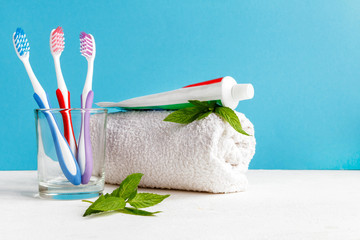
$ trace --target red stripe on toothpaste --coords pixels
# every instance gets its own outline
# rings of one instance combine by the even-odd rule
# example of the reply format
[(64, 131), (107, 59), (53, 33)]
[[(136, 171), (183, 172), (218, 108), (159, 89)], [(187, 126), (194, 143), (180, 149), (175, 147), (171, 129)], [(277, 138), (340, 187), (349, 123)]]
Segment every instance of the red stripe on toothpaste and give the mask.
[(223, 78), (222, 76), (221, 78), (219, 78), (215, 79), (202, 82), (194, 84), (188, 85), (182, 88), (186, 88), (199, 86), (208, 85), (221, 82)]

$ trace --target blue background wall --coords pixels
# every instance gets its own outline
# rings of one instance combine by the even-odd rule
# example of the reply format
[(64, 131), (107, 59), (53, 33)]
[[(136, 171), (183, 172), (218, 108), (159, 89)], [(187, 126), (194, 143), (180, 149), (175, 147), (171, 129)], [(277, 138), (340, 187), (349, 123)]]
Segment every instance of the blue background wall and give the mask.
[(12, 34), (18, 26), (24, 28), (30, 41), (31, 49), (30, 61), (38, 78), (49, 94), (53, 106), (57, 106), (55, 91), (57, 87), (53, 62), (49, 49), (48, 41), (50, 30), (60, 25), (65, 29), (66, 47), (61, 57), (63, 73), (68, 87), (72, 94), (72, 106), (79, 106), (87, 65), (85, 60), (79, 53), (79, 32), (84, 31), (94, 34), (97, 46), (93, 88), (95, 92), (95, 101), (117, 101), (136, 96), (170, 90), (193, 83), (228, 75), (233, 76), (238, 82), (253, 83), (255, 90), (255, 99), (239, 103), (237, 110), (246, 114), (255, 125), (257, 144), (257, 151), (250, 168), (285, 169), (359, 169), (360, 147), (360, 41), (360, 0), (336, 1), (331, 0), (291, 1), (286, 0), (260, 1), (115, 1), (108, 1), (32, 1), (2, 1), (0, 11), (0, 99), (1, 115), (0, 170), (23, 169), (36, 169), (36, 150), (33, 111), (36, 105), (32, 97), (32, 87), (25, 71), (14, 51), (11, 40)]

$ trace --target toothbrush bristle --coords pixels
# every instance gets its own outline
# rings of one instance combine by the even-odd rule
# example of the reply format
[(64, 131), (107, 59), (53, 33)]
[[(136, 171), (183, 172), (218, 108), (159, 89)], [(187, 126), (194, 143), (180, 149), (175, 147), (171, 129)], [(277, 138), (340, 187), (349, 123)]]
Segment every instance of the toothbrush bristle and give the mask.
[(58, 26), (52, 33), (51, 40), (51, 47), (53, 52), (56, 53), (61, 53), (64, 49), (65, 42), (64, 41), (64, 35), (62, 27)]
[(28, 40), (24, 31), (22, 28), (17, 28), (15, 34), (14, 33), (14, 38), (15, 50), (18, 52), (19, 56), (23, 56), (27, 54), (29, 54), (28, 53), (30, 49), (29, 45)]
[(81, 54), (85, 57), (91, 57), (93, 54), (93, 41), (92, 36), (84, 32), (81, 32), (80, 35), (80, 50)]

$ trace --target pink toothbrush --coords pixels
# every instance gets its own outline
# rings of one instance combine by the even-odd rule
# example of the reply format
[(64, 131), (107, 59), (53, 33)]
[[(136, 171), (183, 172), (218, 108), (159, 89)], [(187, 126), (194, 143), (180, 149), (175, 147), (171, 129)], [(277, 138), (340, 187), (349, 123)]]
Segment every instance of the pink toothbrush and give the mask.
[(83, 32), (80, 35), (80, 51), (83, 56), (87, 59), (88, 64), (88, 68), (87, 75), (85, 83), (81, 97), (81, 108), (83, 109), (80, 135), (78, 143), (78, 153), (77, 158), (80, 168), (82, 176), (82, 184), (87, 184), (90, 180), (92, 173), (93, 166), (92, 151), (90, 136), (90, 113), (86, 109), (92, 107), (94, 92), (93, 94), (92, 88), (93, 68), (96, 50), (94, 37), (90, 34)]
[[(60, 57), (64, 49), (65, 42), (64, 41), (64, 35), (63, 30), (60, 26), (51, 31), (50, 38), (50, 47), (51, 53), (54, 59), (54, 62), (57, 79), (58, 88), (56, 91), (56, 93), (60, 108), (71, 109), (70, 100), (70, 93), (67, 88), (63, 77), (60, 65)], [(61, 111), (64, 127), (64, 135), (75, 157), (76, 155), (77, 149), (70, 111)]]

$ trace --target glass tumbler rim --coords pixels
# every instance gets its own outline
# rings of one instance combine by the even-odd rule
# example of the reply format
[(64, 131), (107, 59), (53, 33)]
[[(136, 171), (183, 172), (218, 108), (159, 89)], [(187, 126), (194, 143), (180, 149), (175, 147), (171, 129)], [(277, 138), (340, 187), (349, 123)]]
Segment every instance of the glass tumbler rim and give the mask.
[(89, 111), (93, 113), (108, 113), (108, 109), (104, 108), (36, 108), (38, 109), (34, 109), (35, 114), (36, 113), (41, 112), (53, 112), (70, 111), (68, 110), (75, 111), (85, 111), (83, 110)]

